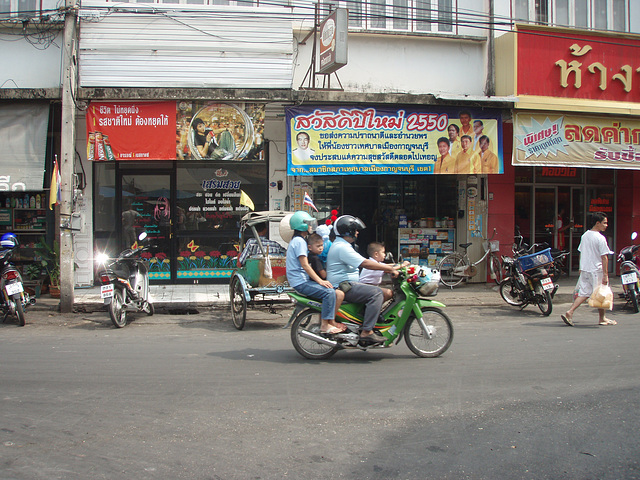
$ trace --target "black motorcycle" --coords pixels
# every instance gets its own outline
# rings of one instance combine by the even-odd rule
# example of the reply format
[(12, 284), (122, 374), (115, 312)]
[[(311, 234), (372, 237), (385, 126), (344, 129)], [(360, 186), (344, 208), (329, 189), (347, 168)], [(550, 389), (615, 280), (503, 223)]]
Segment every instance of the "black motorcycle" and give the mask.
[[(639, 306), (640, 296), (640, 273), (636, 263), (636, 255), (638, 250), (640, 250), (640, 245), (631, 245), (623, 248), (619, 254), (617, 260), (620, 264), (620, 272), (623, 289), (623, 292), (619, 295), (623, 298), (631, 305), (634, 313), (640, 312)], [(632, 240), (637, 239), (637, 233), (633, 231)]]
[(543, 315), (548, 316), (552, 313), (552, 299), (558, 287), (551, 278), (547, 269), (553, 262), (549, 248), (539, 252), (514, 258), (503, 255), (503, 264), (507, 277), (499, 284), (500, 294), (507, 304), (518, 307), (522, 310), (529, 304), (537, 305)]
[(4, 314), (2, 322), (6, 321), (9, 315), (14, 315), (17, 317), (19, 326), (25, 326), (26, 322), (25, 314), (25, 310), (28, 306), (36, 303), (35, 299), (30, 298), (29, 294), (24, 291), (22, 278), (20, 273), (10, 261), (13, 254), (18, 245), (17, 237), (11, 233), (3, 235), (0, 247), (0, 288), (2, 296), (0, 306), (0, 311)]
[[(127, 312), (133, 309), (143, 312), (150, 316), (154, 314), (154, 307), (150, 300), (149, 275), (148, 264), (140, 255), (151, 248), (147, 243), (140, 247), (126, 249), (99, 274), (101, 284), (101, 296), (108, 307), (109, 314), (113, 324), (120, 329), (127, 325)], [(142, 232), (139, 237), (138, 241), (141, 245), (147, 238), (146, 232)], [(108, 262), (108, 258), (99, 257), (97, 261), (104, 265)]]

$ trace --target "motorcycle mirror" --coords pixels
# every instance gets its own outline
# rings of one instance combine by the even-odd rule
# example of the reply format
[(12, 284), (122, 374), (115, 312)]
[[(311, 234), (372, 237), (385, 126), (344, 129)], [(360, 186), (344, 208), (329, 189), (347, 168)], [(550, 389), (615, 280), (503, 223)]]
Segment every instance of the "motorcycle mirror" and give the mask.
[(394, 262), (395, 264), (393, 255), (391, 252), (387, 252), (384, 259), (384, 263), (388, 263), (393, 264)]
[(636, 239), (638, 235), (637, 232), (634, 231), (631, 235), (631, 239), (634, 240)]
[(141, 241), (145, 240), (147, 237), (147, 233), (144, 231), (140, 233), (138, 237), (138, 240)]

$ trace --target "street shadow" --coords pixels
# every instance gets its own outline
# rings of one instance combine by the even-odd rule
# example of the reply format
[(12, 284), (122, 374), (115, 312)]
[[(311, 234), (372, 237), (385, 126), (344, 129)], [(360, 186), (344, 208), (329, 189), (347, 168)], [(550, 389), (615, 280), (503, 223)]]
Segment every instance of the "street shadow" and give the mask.
[[(248, 361), (255, 360), (262, 362), (268, 362), (284, 364), (299, 364), (316, 365), (320, 366), (328, 364), (336, 365), (373, 364), (382, 361), (405, 360), (408, 358), (414, 358), (419, 359), (413, 355), (402, 354), (390, 356), (388, 352), (389, 348), (381, 349), (371, 349), (366, 351), (356, 350), (341, 350), (328, 359), (324, 360), (312, 360), (304, 358), (296, 352), (292, 345), (290, 349), (278, 350), (248, 348), (240, 350), (232, 350), (208, 353), (207, 356), (216, 357), (228, 360), (244, 360)], [(435, 361), (439, 359), (429, 359)]]

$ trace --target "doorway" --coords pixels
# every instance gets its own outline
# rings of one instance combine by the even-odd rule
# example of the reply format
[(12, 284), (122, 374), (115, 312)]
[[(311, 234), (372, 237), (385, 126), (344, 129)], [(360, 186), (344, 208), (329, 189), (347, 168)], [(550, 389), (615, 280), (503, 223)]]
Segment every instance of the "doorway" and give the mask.
[[(146, 171), (129, 171), (119, 173), (118, 185), (120, 189), (120, 209), (122, 221), (122, 226), (120, 234), (120, 243), (122, 249), (131, 247), (141, 232), (146, 231), (149, 243), (153, 246), (153, 251), (144, 253), (149, 261), (149, 276), (150, 280), (171, 282), (175, 276), (175, 267), (170, 260), (175, 257), (174, 234), (173, 229), (175, 224), (180, 222), (179, 212), (172, 212), (172, 191), (171, 182), (172, 176), (169, 172), (151, 174)], [(177, 223), (172, 220), (178, 218)]]

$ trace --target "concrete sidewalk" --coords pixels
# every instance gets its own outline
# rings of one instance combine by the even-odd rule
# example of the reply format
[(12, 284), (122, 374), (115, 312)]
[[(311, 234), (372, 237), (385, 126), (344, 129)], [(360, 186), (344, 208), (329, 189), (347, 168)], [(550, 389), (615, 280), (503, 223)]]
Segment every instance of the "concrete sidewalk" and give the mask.
[[(151, 285), (151, 291), (152, 301), (159, 313), (171, 313), (176, 310), (193, 310), (209, 308), (222, 309), (229, 309), (229, 284), (189, 284), (187, 285)], [(443, 303), (448, 306), (473, 306), (502, 305), (506, 304), (499, 294), (498, 287), (494, 284), (462, 284), (452, 289), (444, 286), (440, 287), (438, 294), (434, 299)], [(80, 312), (91, 312), (105, 309), (100, 293), (100, 286), (89, 288), (77, 288), (74, 292), (74, 310)], [(554, 304), (569, 303), (573, 302), (573, 291), (578, 277), (563, 277), (558, 281), (559, 287), (554, 299)], [(55, 311), (59, 309), (59, 299), (55, 299), (46, 294), (37, 299), (36, 305), (29, 308), (35, 310), (51, 310)], [(612, 279), (614, 299), (618, 298), (617, 293), (622, 291), (619, 280)]]

